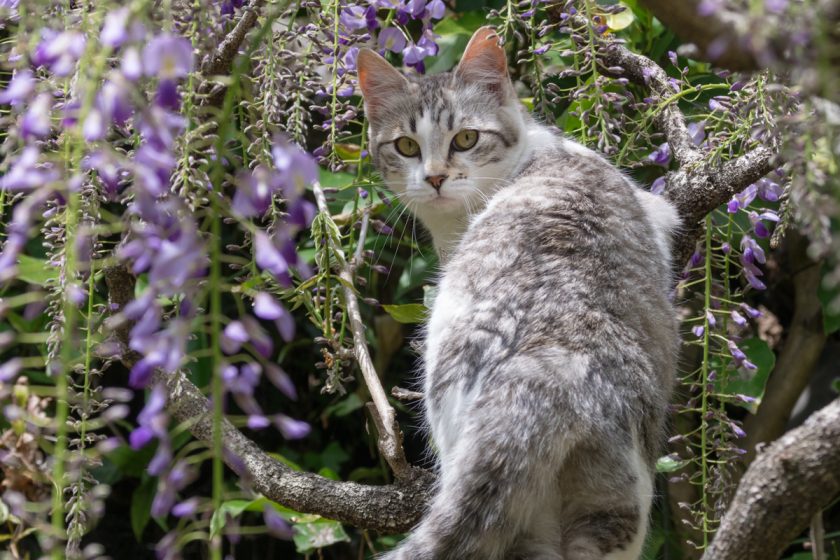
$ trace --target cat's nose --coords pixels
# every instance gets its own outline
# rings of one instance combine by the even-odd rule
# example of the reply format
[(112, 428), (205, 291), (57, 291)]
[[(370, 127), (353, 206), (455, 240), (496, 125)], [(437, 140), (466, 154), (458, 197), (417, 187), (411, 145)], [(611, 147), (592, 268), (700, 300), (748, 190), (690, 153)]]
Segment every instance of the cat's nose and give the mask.
[(435, 190), (439, 191), (443, 183), (448, 177), (448, 175), (431, 175), (425, 177), (425, 181), (431, 185)]

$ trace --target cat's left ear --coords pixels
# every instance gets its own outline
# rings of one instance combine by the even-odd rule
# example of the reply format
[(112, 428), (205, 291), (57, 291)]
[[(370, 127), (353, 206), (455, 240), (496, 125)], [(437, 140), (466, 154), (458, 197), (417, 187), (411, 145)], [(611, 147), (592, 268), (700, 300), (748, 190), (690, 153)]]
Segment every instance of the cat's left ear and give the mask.
[(514, 92), (508, 73), (507, 61), (505, 51), (499, 44), (499, 38), (492, 26), (485, 26), (478, 29), (469, 41), (462, 58), (454, 73), (456, 78), (461, 82), (478, 85), (491, 92), (497, 94), (503, 99)]

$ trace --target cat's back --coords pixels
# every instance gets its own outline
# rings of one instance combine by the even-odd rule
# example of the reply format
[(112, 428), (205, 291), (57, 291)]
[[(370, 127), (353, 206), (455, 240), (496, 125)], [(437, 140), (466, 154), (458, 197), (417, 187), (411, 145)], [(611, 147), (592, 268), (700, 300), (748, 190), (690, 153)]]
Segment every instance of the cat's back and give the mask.
[(525, 355), (535, 357), (538, 370), (550, 372), (564, 362), (574, 361), (582, 373), (578, 381), (609, 386), (612, 396), (586, 405), (593, 413), (608, 405), (663, 408), (670, 388), (677, 343), (675, 314), (669, 300), (670, 268), (667, 245), (668, 228), (675, 225), (676, 215), (668, 204), (639, 189), (602, 158), (581, 146), (558, 137), (554, 142), (542, 146), (511, 184), (497, 193), (473, 221), (445, 268), (428, 329), (426, 371), (439, 390), (458, 383), (464, 371), (476, 386), (493, 384), (493, 374), (508, 360)]
[[(668, 244), (669, 230), (676, 225), (676, 212), (667, 202), (636, 187), (615, 168), (593, 152), (558, 136), (554, 142), (542, 146), (511, 184), (497, 193), (474, 219), (445, 268), (441, 288), (455, 291), (482, 307), (493, 304), (499, 312), (517, 313), (520, 328), (549, 317), (554, 329), (571, 330), (556, 322), (572, 315), (584, 322), (575, 325), (577, 331), (587, 331), (587, 323), (602, 323), (592, 330), (609, 330), (609, 323), (635, 324), (642, 315), (673, 314), (668, 295), (671, 274)], [(664, 319), (664, 323), (673, 326), (673, 320)]]

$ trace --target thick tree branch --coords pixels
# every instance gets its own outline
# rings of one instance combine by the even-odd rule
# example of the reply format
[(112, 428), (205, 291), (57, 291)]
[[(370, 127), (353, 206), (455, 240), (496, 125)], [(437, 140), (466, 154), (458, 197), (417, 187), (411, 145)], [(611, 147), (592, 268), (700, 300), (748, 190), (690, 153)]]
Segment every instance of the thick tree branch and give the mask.
[(702, 165), (692, 169), (681, 168), (668, 174), (665, 195), (676, 207), (682, 219), (682, 229), (674, 240), (674, 263), (679, 266), (686, 262), (694, 251), (697, 237), (702, 230), (702, 221), (705, 216), (724, 203), (734, 195), (773, 170), (776, 166), (777, 154), (775, 150), (765, 146), (761, 146), (741, 156), (717, 166)]
[[(334, 481), (311, 473), (296, 471), (269, 456), (228, 421), (223, 421), (223, 444), (227, 452), (223, 458), (229, 467), (250, 481), (251, 487), (268, 498), (300, 512), (317, 514), (362, 528), (388, 533), (403, 532), (411, 528), (420, 518), (428, 500), (434, 477), (429, 471), (409, 466), (395, 484), (383, 486), (371, 486), (348, 482)], [(193, 436), (210, 444), (212, 440), (213, 421), (209, 402), (202, 392), (181, 373), (171, 374), (158, 371), (153, 376), (153, 383), (163, 383), (167, 389), (168, 399), (167, 410), (177, 421), (188, 423)], [(109, 302), (121, 309), (133, 299), (135, 279), (123, 266), (117, 266), (106, 270), (106, 281), (109, 291)], [(126, 351), (120, 359), (128, 368), (141, 358), (136, 352)], [(127, 327), (115, 331), (121, 343), (127, 346)]]
[[(362, 321), (357, 297), (354, 288), (353, 261), (346, 259), (340, 246), (332, 249), (340, 256), (341, 262), (339, 271), (347, 314), (350, 321), (350, 326), (353, 336), (355, 357), (363, 376), (364, 381), (373, 401), (374, 406), (371, 411), (379, 434), (378, 445), (381, 453), (398, 479), (406, 476), (411, 472), (402, 447), (402, 434), (394, 410), (389, 403), (368, 351), (364, 325)], [(329, 216), (329, 211), (322, 188), (316, 183), (313, 188), (319, 211)], [(366, 233), (367, 219), (364, 219), (361, 236)], [(363, 236), (357, 246), (360, 250), (364, 244)], [(359, 250), (357, 256), (361, 255)]]
[(814, 513), (830, 504), (840, 492), (840, 397), (806, 420), (802, 426), (788, 432), (757, 457), (742, 479), (735, 496), (710, 547), (704, 553), (703, 560), (776, 560), (792, 540), (808, 527)]

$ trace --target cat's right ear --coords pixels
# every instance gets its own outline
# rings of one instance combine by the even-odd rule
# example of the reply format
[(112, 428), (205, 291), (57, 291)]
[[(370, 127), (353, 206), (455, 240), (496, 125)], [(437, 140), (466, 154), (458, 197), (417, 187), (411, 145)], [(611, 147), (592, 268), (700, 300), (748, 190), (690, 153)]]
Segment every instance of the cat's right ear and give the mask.
[(369, 119), (374, 119), (394, 100), (408, 94), (408, 80), (381, 56), (370, 49), (360, 49), (357, 58), (357, 68), (359, 85), (364, 99), (366, 112)]

